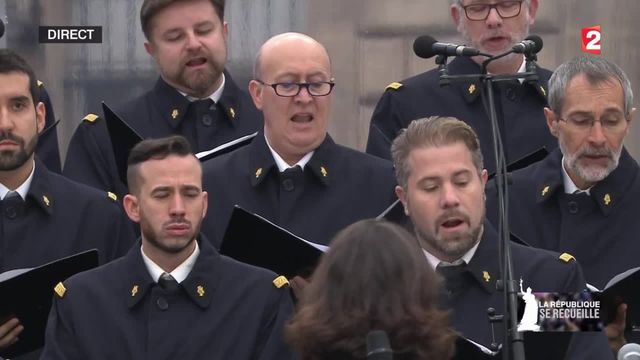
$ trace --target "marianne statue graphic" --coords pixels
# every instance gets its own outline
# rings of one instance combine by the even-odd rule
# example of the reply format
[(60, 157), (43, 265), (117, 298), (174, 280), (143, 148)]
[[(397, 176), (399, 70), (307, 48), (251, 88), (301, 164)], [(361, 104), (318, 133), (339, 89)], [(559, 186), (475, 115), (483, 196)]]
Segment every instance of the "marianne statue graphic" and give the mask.
[(528, 286), (526, 292), (523, 289), (523, 282), (521, 277), (520, 282), (520, 294), (525, 302), (525, 308), (523, 316), (518, 327), (518, 331), (540, 331), (540, 327), (538, 324), (538, 304), (534, 294), (532, 293), (532, 289)]

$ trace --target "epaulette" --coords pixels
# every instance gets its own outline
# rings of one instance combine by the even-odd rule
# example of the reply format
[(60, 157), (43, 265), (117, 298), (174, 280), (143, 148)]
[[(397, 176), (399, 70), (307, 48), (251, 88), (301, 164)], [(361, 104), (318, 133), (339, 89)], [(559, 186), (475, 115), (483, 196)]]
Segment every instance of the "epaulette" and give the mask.
[(83, 119), (83, 121), (87, 121), (92, 123), (96, 121), (97, 120), (99, 116), (91, 113), (88, 113)]
[(112, 192), (107, 192), (107, 194), (108, 198), (109, 198), (114, 201), (117, 201), (118, 198), (116, 194)]
[(391, 82), (385, 89), (385, 90), (390, 89), (397, 90), (403, 86), (404, 85), (398, 82)]
[(273, 280), (273, 285), (277, 288), (279, 289), (286, 286), (289, 286), (289, 282), (287, 278), (284, 276), (279, 276)]
[(44, 83), (42, 81), (38, 80), (37, 81), (37, 86), (39, 87), (43, 87), (44, 85)]
[(574, 257), (570, 254), (565, 252), (566, 253), (562, 253), (559, 257), (559, 259), (566, 263), (573, 262), (571, 261), (576, 261)]
[(54, 287), (54, 291), (58, 297), (63, 298), (65, 294), (67, 289), (65, 287), (62, 282), (58, 282), (58, 284)]

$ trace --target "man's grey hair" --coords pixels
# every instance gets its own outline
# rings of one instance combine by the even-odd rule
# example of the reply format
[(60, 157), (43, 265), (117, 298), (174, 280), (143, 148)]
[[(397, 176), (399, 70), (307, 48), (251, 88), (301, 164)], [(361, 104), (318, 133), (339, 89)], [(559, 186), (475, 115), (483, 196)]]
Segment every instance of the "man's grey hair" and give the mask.
[(550, 109), (555, 113), (560, 115), (562, 110), (565, 98), (567, 86), (572, 79), (580, 74), (584, 75), (591, 84), (599, 84), (613, 80), (619, 82), (622, 87), (624, 96), (624, 108), (625, 114), (629, 114), (633, 106), (633, 93), (629, 79), (622, 69), (616, 64), (601, 57), (584, 54), (560, 65), (553, 73), (549, 81), (549, 90), (548, 101)]

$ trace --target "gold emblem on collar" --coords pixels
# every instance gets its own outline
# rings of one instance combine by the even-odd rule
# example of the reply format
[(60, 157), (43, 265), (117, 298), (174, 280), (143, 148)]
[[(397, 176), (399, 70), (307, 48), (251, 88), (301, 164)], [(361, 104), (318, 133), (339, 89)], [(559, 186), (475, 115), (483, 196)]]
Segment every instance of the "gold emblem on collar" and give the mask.
[(483, 271), (483, 275), (482, 275), (484, 280), (486, 281), (484, 282), (489, 282), (491, 278), (490, 274), (486, 271)]
[(327, 177), (328, 175), (328, 173), (325, 167), (323, 166), (321, 166), (320, 169), (320, 171), (323, 177)]
[(540, 90), (543, 95), (546, 96), (546, 94), (547, 96), (546, 91), (543, 86), (540, 86)]
[(236, 114), (234, 109), (232, 106), (229, 110), (229, 112), (232, 118), (235, 118), (235, 114)]
[(46, 206), (50, 206), (50, 201), (46, 195), (43, 195), (42, 199)]
[(273, 280), (273, 285), (278, 289), (289, 285), (289, 283), (288, 279), (284, 276), (278, 276), (277, 278)]
[(64, 298), (63, 297), (66, 292), (66, 289), (62, 282), (60, 282), (54, 287), (54, 291), (60, 298)]
[(474, 84), (470, 84), (469, 88), (468, 89), (469, 94), (473, 94), (476, 90), (476, 85)]
[(179, 116), (179, 112), (178, 109), (173, 109), (171, 115), (171, 116), (174, 120)]
[(139, 287), (138, 285), (134, 285), (131, 290), (131, 296), (134, 297), (135, 297), (138, 292)]
[(255, 173), (255, 177), (258, 178), (261, 176), (263, 170), (262, 168), (258, 168)]
[(549, 187), (548, 185), (544, 187), (541, 193), (542, 196), (546, 196), (546, 195), (549, 191), (550, 189), (550, 185)]
[(608, 206), (609, 204), (610, 206), (611, 201), (612, 201), (610, 196), (609, 194), (605, 194), (604, 199), (603, 197), (604, 204)]
[(203, 297), (205, 293), (204, 287), (200, 285), (198, 285), (196, 290), (199, 297)]

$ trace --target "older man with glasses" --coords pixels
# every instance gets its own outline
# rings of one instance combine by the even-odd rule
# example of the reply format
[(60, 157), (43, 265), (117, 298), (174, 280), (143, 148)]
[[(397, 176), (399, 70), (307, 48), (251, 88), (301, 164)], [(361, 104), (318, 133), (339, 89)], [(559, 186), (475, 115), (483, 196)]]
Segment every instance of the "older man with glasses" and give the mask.
[[(390, 145), (400, 129), (404, 128), (414, 119), (431, 116), (451, 116), (462, 119), (472, 127), (479, 137), (487, 170), (491, 173), (495, 171), (492, 132), (483, 97), (483, 86), (480, 81), (472, 79), (460, 82), (453, 82), (448, 86), (440, 87), (438, 71), (434, 69), (402, 81), (391, 83), (380, 99), (372, 116), (366, 152), (385, 158), (390, 158)], [(508, 164), (544, 147), (549, 151), (557, 147), (557, 140), (547, 132), (542, 108), (546, 107), (547, 81), (552, 72), (538, 67), (535, 71), (538, 78), (500, 82), (495, 89), (498, 122)], [(539, 4), (538, 0), (501, 1), (489, 0), (452, 0), (450, 11), (451, 17), (459, 32), (469, 45), (493, 56), (505, 53), (529, 34), (529, 27), (533, 24)], [(523, 54), (511, 54), (490, 63), (486, 70), (493, 74), (513, 74), (525, 71), (525, 61)], [(484, 57), (459, 57), (452, 60), (448, 67), (450, 75), (480, 74)]]
[(310, 241), (325, 245), (341, 229), (361, 219), (375, 217), (394, 202), (395, 179), (391, 162), (336, 144), (327, 133), (334, 83), (329, 56), (324, 46), (309, 36), (297, 33), (284, 33), (269, 39), (261, 48), (257, 56), (254, 71), (254, 78), (249, 85), (249, 91), (256, 106), (264, 114), (265, 124), (263, 131), (246, 147), (206, 162), (204, 166), (204, 188), (208, 191), (211, 204), (209, 214), (203, 225), (203, 232), (219, 246), (234, 206), (238, 205), (265, 218)]
[[(628, 77), (617, 65), (599, 57), (581, 56), (563, 64), (554, 72), (549, 83), (549, 107), (544, 109), (550, 133), (559, 139), (559, 147), (543, 161), (514, 173), (509, 191), (509, 218), (512, 232), (533, 246), (572, 254), (582, 264), (587, 282), (602, 289), (612, 277), (631, 268), (640, 266), (640, 243), (636, 240), (640, 229), (638, 218), (640, 210), (640, 167), (623, 146), (623, 142), (630, 129), (633, 112), (633, 95)], [(487, 194), (488, 207), (487, 216), (494, 224), (498, 222), (495, 188), (489, 186)], [(624, 305), (618, 308), (618, 319), (624, 325)], [(609, 326), (609, 335), (615, 340), (617, 333)]]

